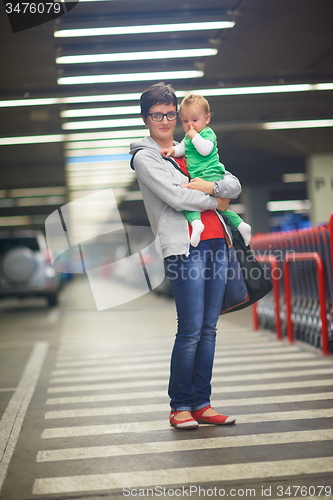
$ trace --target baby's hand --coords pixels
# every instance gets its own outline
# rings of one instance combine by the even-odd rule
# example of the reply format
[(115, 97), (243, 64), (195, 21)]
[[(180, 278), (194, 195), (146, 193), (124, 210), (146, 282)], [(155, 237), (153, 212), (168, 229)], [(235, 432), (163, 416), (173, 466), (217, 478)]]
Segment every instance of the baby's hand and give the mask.
[(190, 125), (188, 132), (187, 130), (187, 135), (189, 139), (193, 139), (197, 133), (195, 129), (194, 129), (192, 125)]
[(174, 156), (175, 154), (175, 149), (171, 147), (172, 148), (165, 148), (161, 150), (160, 151), (161, 155), (167, 157)]

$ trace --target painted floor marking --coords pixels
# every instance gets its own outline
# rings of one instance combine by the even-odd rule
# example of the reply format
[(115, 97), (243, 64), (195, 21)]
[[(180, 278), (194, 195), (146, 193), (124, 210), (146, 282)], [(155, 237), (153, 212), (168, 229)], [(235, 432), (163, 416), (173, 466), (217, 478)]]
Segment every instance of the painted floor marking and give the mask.
[[(139, 392), (129, 393), (109, 394), (111, 393), (86, 396), (71, 396), (47, 399), (46, 405), (57, 405), (81, 403), (87, 403), (111, 401), (127, 401), (133, 399), (158, 398), (166, 398), (167, 396), (166, 391)], [(287, 388), (287, 389), (291, 388), (302, 389), (312, 387), (316, 387), (333, 386), (333, 379), (327, 380), (318, 380), (295, 384), (290, 384), (286, 387), (282, 387), (282, 389)], [(244, 392), (244, 386), (236, 386), (236, 388), (229, 388), (229, 391), (225, 389), (219, 390), (216, 386), (214, 392), (214, 398), (222, 394), (226, 394), (232, 392)], [(257, 395), (259, 396), (251, 396), (251, 401), (255, 399), (258, 401), (264, 398), (266, 402), (268, 397), (275, 397), (277, 400), (277, 396)], [(248, 392), (254, 391), (258, 391), (261, 386), (249, 386)], [(230, 404), (236, 401), (242, 401), (238, 400), (228, 398), (224, 400), (224, 404)], [(271, 394), (274, 390), (280, 390), (281, 388), (280, 383), (279, 385), (269, 389)], [(303, 394), (297, 395), (283, 396), (280, 397), (284, 397), (297, 398)], [(249, 398), (242, 398), (243, 401), (247, 401)], [(312, 398), (311, 394), (308, 398)]]
[(26, 412), (35, 389), (40, 373), (43, 364), (46, 356), (49, 345), (47, 342), (36, 342), (17, 387), (9, 402), (0, 422), (0, 491), (7, 472), (8, 467), (16, 446)]
[[(64, 392), (95, 391), (101, 390), (126, 389), (130, 389), (138, 387), (146, 387), (167, 386), (167, 381), (164, 377), (160, 380), (149, 380), (151, 379), (128, 382), (120, 382), (99, 384), (75, 385), (66, 385), (51, 387), (48, 390), (49, 393)], [(302, 370), (274, 373), (270, 372), (268, 375), (264, 373), (260, 373), (232, 376), (225, 375), (220, 377), (213, 377), (213, 384), (221, 383), (225, 386), (227, 382), (237, 382), (253, 380), (264, 380), (277, 379), (300, 377), (308, 377), (322, 375), (333, 375), (333, 368), (324, 368), (326, 369), (306, 370)], [(243, 390), (247, 390), (247, 386), (243, 385)]]
[[(104, 415), (118, 415), (132, 413), (146, 413), (163, 411), (166, 412), (170, 409), (166, 402), (165, 404), (144, 404), (132, 406), (111, 407), (89, 408), (53, 411), (47, 412), (45, 416), (46, 419), (69, 418)], [(234, 400), (218, 400), (214, 401), (215, 407), (225, 406), (232, 407), (252, 405), (283, 404), (282, 403), (302, 402), (326, 400), (333, 400), (333, 392), (329, 393), (321, 393), (271, 397), (257, 398), (250, 398)]]
[[(162, 363), (161, 362), (147, 366), (143, 364), (133, 365), (124, 365), (120, 367), (108, 366), (99, 366), (92, 368), (82, 368), (74, 370), (56, 370), (51, 374), (56, 376), (52, 379), (52, 383), (73, 382), (80, 380), (80, 377), (87, 375), (103, 374), (112, 375), (113, 379), (119, 378), (120, 379), (133, 377), (133, 372), (137, 373), (141, 372), (154, 376), (168, 376), (169, 370), (170, 362)], [(287, 361), (277, 361), (275, 357), (269, 362), (260, 357), (260, 360), (252, 360), (249, 362), (244, 362), (230, 366), (226, 366), (230, 361), (222, 359), (217, 360), (214, 366), (214, 373), (220, 373), (239, 372), (253, 370), (253, 371), (266, 370), (270, 368), (275, 369), (279, 369), (295, 367), (317, 367), (328, 366), (333, 368), (332, 363), (328, 360), (311, 359), (293, 356), (289, 356), (285, 358), (281, 357)], [(219, 366), (221, 364), (224, 366)]]
[[(45, 439), (67, 437), (73, 437), (93, 435), (98, 435), (137, 432), (151, 432), (155, 430), (172, 430), (166, 418), (158, 421), (131, 422), (112, 424), (66, 427), (50, 428), (44, 430), (41, 437)], [(275, 422), (293, 420), (304, 420), (324, 418), (333, 418), (333, 409), (316, 409), (314, 410), (302, 410), (281, 412), (249, 414), (237, 415), (237, 424)]]
[[(73, 368), (83, 366), (95, 366), (96, 364), (101, 365), (108, 365), (112, 362), (121, 365), (124, 363), (137, 362), (138, 358), (138, 355), (129, 355), (123, 358), (119, 357), (120, 356), (110, 358), (110, 354), (103, 354), (102, 358), (92, 359), (86, 359), (84, 358), (72, 361), (56, 362), (56, 368)], [(249, 353), (249, 349), (243, 350), (234, 350), (226, 352), (225, 350), (216, 348), (216, 357), (218, 360), (221, 355), (226, 355), (229, 357), (243, 355), (249, 357), (249, 354), (269, 354), (286, 353), (286, 346), (281, 347), (281, 343), (277, 346), (257, 348), (251, 349), (251, 353)], [(166, 361), (170, 360), (170, 353), (165, 353), (165, 349), (163, 354), (148, 354), (140, 355), (140, 362), (146, 362)], [(302, 352), (297, 346), (288, 346), (287, 352)], [(105, 361), (101, 363), (101, 359), (105, 359)], [(317, 357), (316, 356), (313, 352), (313, 357)]]
[[(333, 399), (333, 392), (327, 392), (323, 393), (298, 394), (292, 395), (266, 396), (254, 397), (250, 396), (246, 398), (237, 399), (231, 398), (233, 399), (214, 400), (215, 406), (227, 406), (229, 407), (249, 405), (278, 404), (296, 402), (316, 401), (323, 400), (329, 400)], [(95, 396), (90, 396), (88, 400), (84, 400), (85, 398), (76, 397), (67, 399), (75, 399), (69, 403), (81, 403), (90, 402), (92, 403), (111, 400), (110, 396), (112, 396), (112, 401), (117, 401), (120, 399), (115, 395), (110, 395), (102, 396), (97, 395)], [(160, 411), (159, 409), (163, 407), (164, 412), (166, 407), (168, 410), (168, 406), (163, 404), (145, 405), (140, 404), (135, 406), (130, 406), (134, 412), (146, 412), (140, 408), (156, 408), (156, 411)], [(67, 404), (70, 402), (67, 401), (61, 404)], [(117, 411), (117, 407), (113, 407)], [(127, 397), (122, 399), (128, 399)], [(47, 401), (46, 404), (50, 404)]]
[[(224, 383), (218, 384), (214, 384), (214, 387), (213, 398), (218, 394), (223, 394), (240, 392), (263, 391), (269, 391), (269, 392), (287, 389), (299, 389), (319, 387), (331, 387), (333, 384), (333, 377), (328, 379), (309, 380), (292, 382), (285, 382), (266, 384), (260, 384), (232, 386), (225, 387)], [(154, 397), (167, 397), (167, 390), (140, 392), (129, 392), (123, 391), (118, 394), (110, 394), (109, 389), (107, 385), (98, 385), (98, 390), (106, 390), (107, 394), (100, 396), (103, 397), (110, 397), (110, 400), (123, 400), (143, 398)], [(52, 401), (48, 404), (59, 404), (63, 404), (71, 401), (72, 397), (65, 397), (58, 398), (50, 398), (46, 401)], [(76, 397), (81, 398), (89, 398), (95, 396), (73, 396), (74, 402)], [(61, 392), (63, 391), (54, 391), (50, 387), (47, 392)], [(71, 392), (65, 390), (62, 392)]]
[(259, 446), (293, 443), (307, 443), (321, 441), (333, 440), (333, 429), (323, 429), (325, 430), (298, 431), (274, 433), (258, 434), (243, 436), (228, 436), (212, 438), (184, 440), (178, 441), (160, 442), (133, 444), (123, 444), (119, 446), (103, 446), (72, 448), (40, 451), (37, 456), (37, 462), (46, 462), (72, 460), (99, 458), (122, 456), (128, 456), (144, 454), (202, 450), (205, 449), (214, 449), (240, 447)]
[(312, 458), (296, 460), (288, 460), (247, 463), (245, 467), (240, 467), (239, 463), (227, 465), (206, 466), (132, 472), (97, 474), (63, 477), (36, 479), (32, 494), (52, 494), (119, 489), (124, 487), (131, 488), (153, 487), (157, 485), (174, 485), (197, 484), (203, 482), (217, 482), (224, 478), (228, 478), (228, 481), (243, 481), (255, 478), (259, 479), (296, 476), (302, 474), (331, 473), (333, 466), (333, 457), (325, 457), (321, 458)]
[[(333, 367), (327, 368), (309, 369), (278, 372), (250, 373), (242, 375), (233, 375), (213, 376), (213, 383), (218, 382), (223, 382), (226, 384), (229, 382), (235, 382), (255, 380), (278, 379), (300, 377), (312, 377), (312, 376), (333, 374)], [(141, 380), (125, 382), (116, 382), (107, 384), (110, 389), (122, 389), (140, 387), (152, 387), (167, 384), (167, 379), (163, 376), (160, 381), (156, 379), (151, 380), (151, 375), (145, 380)], [(100, 376), (87, 376), (75, 377), (75, 382), (83, 382), (106, 381), (112, 379), (112, 375), (108, 376), (102, 375)], [(53, 388), (60, 392), (67, 390), (76, 391), (83, 390), (78, 386), (60, 386)], [(91, 389), (88, 389), (89, 386), (84, 386), (86, 390), (95, 390), (94, 384), (91, 384)], [(72, 378), (66, 378), (66, 380), (61, 380), (61, 382), (69, 383), (74, 377)], [(51, 379), (49, 383), (57, 383), (55, 379)]]
[[(114, 352), (113, 349), (110, 349), (110, 353), (106, 352), (108, 347), (103, 345), (103, 352), (100, 350), (94, 353), (90, 351), (88, 355), (86, 350), (82, 349), (82, 352), (77, 352), (77, 347), (73, 347), (72, 351), (77, 354), (66, 354), (66, 350), (63, 351), (63, 355), (59, 353), (57, 357), (57, 361), (73, 361), (85, 359), (98, 359), (107, 358)], [(239, 343), (243, 347), (248, 344), (248, 349), (257, 348), (261, 346), (266, 345), (272, 346), (274, 343), (270, 341), (261, 341), (248, 343), (246, 342), (240, 342), (236, 344), (219, 344), (219, 347), (223, 347), (224, 353), (229, 349), (233, 351), (238, 348)], [(156, 354), (161, 354), (165, 353), (165, 349), (172, 345), (170, 341), (165, 348), (159, 349), (149, 349), (149, 353), (153, 355)], [(119, 355), (127, 359), (127, 356), (123, 354), (124, 350), (119, 350)], [(139, 350), (136, 354), (136, 358), (140, 356), (141, 352)], [(117, 347), (116, 353), (119, 348), (119, 344), (115, 343), (114, 346)], [(281, 347), (281, 342), (275, 344)], [(147, 349), (141, 354), (147, 354)], [(286, 349), (289, 349), (289, 346), (285, 345)], [(130, 346), (133, 347), (133, 341)]]

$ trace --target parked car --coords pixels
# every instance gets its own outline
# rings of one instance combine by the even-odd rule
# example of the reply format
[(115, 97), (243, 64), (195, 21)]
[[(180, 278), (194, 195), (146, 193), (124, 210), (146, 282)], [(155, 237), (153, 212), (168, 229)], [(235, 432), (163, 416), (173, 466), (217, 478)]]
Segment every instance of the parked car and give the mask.
[(18, 297), (20, 298), (34, 296), (46, 298), (49, 307), (57, 306), (58, 301), (58, 296), (61, 284), (61, 279), (59, 274), (53, 269), (45, 238), (42, 232), (34, 230), (10, 230), (6, 231), (0, 231), (0, 297)]

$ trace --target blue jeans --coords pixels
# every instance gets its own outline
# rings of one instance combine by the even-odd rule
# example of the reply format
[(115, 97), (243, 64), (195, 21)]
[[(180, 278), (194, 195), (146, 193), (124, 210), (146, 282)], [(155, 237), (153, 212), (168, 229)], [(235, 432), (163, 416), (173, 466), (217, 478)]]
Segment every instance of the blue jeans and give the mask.
[(171, 359), (169, 389), (170, 403), (172, 411), (196, 411), (210, 405), (212, 366), (214, 358), (216, 334), (216, 326), (220, 313), (225, 290), (228, 265), (228, 253), (225, 239), (221, 238), (202, 240), (196, 248), (191, 247), (189, 256), (179, 255), (165, 258), (166, 274), (170, 282), (176, 304), (178, 320), (178, 327)]

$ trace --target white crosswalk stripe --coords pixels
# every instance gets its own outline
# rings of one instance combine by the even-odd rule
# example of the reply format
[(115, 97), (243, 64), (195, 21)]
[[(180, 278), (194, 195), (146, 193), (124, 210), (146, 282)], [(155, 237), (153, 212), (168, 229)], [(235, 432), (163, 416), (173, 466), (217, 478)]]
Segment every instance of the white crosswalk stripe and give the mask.
[(298, 431), (278, 433), (262, 434), (257, 434), (245, 436), (237, 436), (205, 439), (164, 442), (145, 443), (114, 446), (84, 447), (42, 451), (38, 453), (37, 462), (54, 461), (71, 460), (128, 455), (134, 455), (152, 453), (161, 453), (161, 448), (164, 453), (180, 451), (187, 451), (205, 449), (225, 448), (249, 446), (256, 446), (274, 444), (296, 443), (318, 441), (333, 440), (333, 429), (326, 429), (324, 430), (317, 430), (310, 433), (307, 431)]
[[(100, 402), (111, 401), (116, 401), (134, 399), (158, 398), (165, 397), (165, 391), (152, 391), (150, 392), (127, 393), (117, 394), (111, 394), (88, 396), (80, 396), (57, 398), (49, 398), (46, 402), (47, 405), (62, 405), (67, 404)], [(228, 403), (233, 405), (238, 404), (242, 405), (251, 404), (265, 404), (312, 400), (325, 399), (327, 394), (327, 399), (331, 398), (330, 393), (315, 393), (313, 394), (297, 394), (289, 396), (281, 396), (277, 397), (273, 396), (266, 396), (237, 399), (227, 399), (220, 403), (215, 400), (215, 405)], [(333, 380), (326, 381), (326, 384), (323, 384), (323, 380), (313, 381), (317, 383), (310, 386), (313, 387), (322, 387), (323, 385), (333, 385)], [(222, 393), (227, 391), (214, 391), (214, 395)], [(297, 388), (302, 386), (296, 386)]]
[[(333, 385), (333, 378), (328, 379), (311, 380), (291, 382), (281, 382), (279, 383), (247, 385), (234, 386), (220, 387), (217, 383), (214, 387), (214, 397), (218, 394), (227, 394), (248, 391), (246, 392), (263, 391), (275, 391), (293, 389), (301, 389), (329, 387)], [(47, 399), (46, 404), (57, 404), (78, 403), (104, 401), (115, 401), (135, 399), (158, 398), (166, 396), (165, 390), (140, 392), (124, 392), (113, 394), (109, 394), (107, 386), (106, 388), (107, 394), (92, 396), (67, 396), (59, 398), (51, 398)], [(48, 390), (48, 392), (58, 392), (56, 391), (52, 391)]]
[(237, 481), (255, 478), (276, 478), (281, 476), (290, 477), (302, 474), (331, 473), (332, 469), (332, 458), (328, 457), (296, 460), (271, 461), (255, 463), (249, 463), (244, 467), (240, 468), (238, 464), (181, 468), (134, 472), (118, 473), (94, 474), (82, 476), (75, 476), (52, 478), (45, 478), (36, 480), (33, 491), (34, 494), (68, 493), (91, 491), (111, 490), (125, 487), (129, 488), (134, 487), (138, 488), (159, 485), (183, 485), (211, 481), (209, 482), (219, 481), (223, 478), (228, 478), (228, 481)]
[[(231, 382), (250, 381), (248, 380), (276, 379), (291, 378), (296, 377), (309, 376), (309, 372), (308, 368), (303, 370), (298, 370), (278, 372), (251, 373), (242, 375), (233, 375), (213, 376), (213, 382), (222, 382), (226, 383)], [(155, 375), (155, 379), (151, 380), (151, 374), (147, 380), (126, 382), (119, 382), (104, 384), (104, 388), (115, 389), (121, 389), (141, 387), (154, 387), (160, 385), (165, 385), (165, 375), (160, 377), (160, 381)], [(68, 383), (73, 382), (88, 382), (110, 380), (113, 376), (101, 375), (96, 375), (92, 376), (68, 377), (58, 381), (55, 379), (51, 379), (49, 383), (55, 383), (64, 382)], [(49, 392), (73, 392), (85, 390), (99, 390), (99, 388), (103, 389), (102, 384), (91, 385), (65, 386), (57, 386), (49, 389)], [(325, 368), (311, 369), (311, 375), (326, 375), (333, 374), (333, 367), (329, 367)]]
[[(104, 415), (121, 415), (127, 413), (140, 413), (163, 412), (168, 412), (168, 405), (166, 404), (156, 404), (131, 406), (91, 408), (68, 410), (50, 411), (45, 414), (45, 419), (70, 418)], [(225, 406), (234, 407), (251, 405), (276, 404), (295, 402), (308, 401), (333, 400), (333, 392), (329, 393), (321, 393), (300, 395), (257, 398), (252, 398), (233, 400), (215, 400), (215, 406)]]
[[(128, 369), (128, 371), (124, 365), (124, 370), (115, 370), (114, 367), (100, 367), (92, 369), (88, 368), (73, 372), (64, 376), (52, 378), (51, 383), (72, 382), (79, 382), (83, 375), (85, 382), (87, 375), (91, 379), (97, 374), (101, 373), (108, 376), (111, 375), (113, 380), (133, 377), (133, 370), (135, 370), (139, 377), (148, 373), (153, 377), (167, 377), (168, 373), (169, 363), (166, 363), (163, 369), (155, 369), (161, 366), (162, 362), (157, 366), (153, 365), (149, 369), (142, 366), (138, 367), (133, 367), (132, 371)], [(254, 361), (255, 366), (252, 368), (251, 364), (253, 360), (248, 364), (225, 366), (229, 363), (224, 363), (224, 359), (221, 363), (216, 363), (214, 373), (227, 373), (249, 371), (251, 368), (256, 370), (256, 371), (280, 368), (307, 367), (315, 367), (332, 366), (330, 361), (324, 361), (309, 359), (304, 360), (298, 358), (295, 360), (287, 358), (284, 362), (273, 360), (269, 363)], [(219, 364), (223, 364), (223, 366), (219, 366)]]
[[(216, 348), (216, 354), (223, 354), (227, 353), (227, 360), (233, 356), (239, 356), (243, 355), (248, 357), (250, 350), (252, 354), (285, 354), (285, 346), (281, 347), (281, 343), (272, 343), (268, 343), (270, 347), (258, 347), (258, 348), (250, 346), (243, 350), (242, 349), (230, 350), (223, 348)], [(140, 361), (140, 363), (144, 362), (146, 363), (160, 361), (169, 361), (171, 355), (164, 350), (162, 351), (158, 351), (158, 354), (139, 353), (133, 356), (129, 355), (124, 358), (120, 356), (112, 359), (112, 364), (121, 367), (125, 361), (125, 363), (134, 363)], [(110, 365), (110, 354), (101, 354), (101, 356), (89, 358), (82, 357), (79, 361), (77, 360), (56, 362), (56, 368), (73, 368), (83, 366), (96, 366), (96, 359), (105, 361), (99, 361), (99, 366), (103, 365), (108, 366)], [(296, 352), (301, 352), (298, 346), (289, 346), (288, 353)]]
[[(164, 367), (169, 369), (170, 360), (164, 358), (159, 360), (155, 358), (154, 362), (146, 363), (147, 360), (128, 364), (123, 361), (118, 364), (112, 363), (112, 367), (109, 360), (107, 364), (96, 363), (96, 366), (92, 366), (81, 368), (65, 368), (53, 370), (52, 375), (62, 375), (86, 373), (111, 372), (119, 373), (118, 372), (138, 370), (152, 370)], [(295, 360), (299, 359), (300, 360), (308, 359), (314, 362), (313, 357), (310, 353), (296, 352), (298, 353), (269, 353), (263, 360), (262, 352), (260, 356), (254, 356), (253, 353), (249, 356), (236, 357), (220, 355), (215, 364), (223, 364), (250, 363), (267, 363), (267, 361)], [(318, 362), (322, 362), (324, 360), (317, 360)], [(331, 362), (327, 361), (328, 365)]]
[[(140, 422), (119, 424), (99, 425), (58, 428), (45, 429), (42, 435), (42, 438), (70, 437), (88, 435), (115, 434), (127, 432), (138, 432), (170, 429), (164, 420), (162, 421), (156, 421)], [(287, 411), (283, 412), (267, 413), (245, 414), (237, 416), (237, 424), (273, 422), (299, 420), (307, 420), (323, 418), (333, 418), (333, 408), (331, 409)]]

